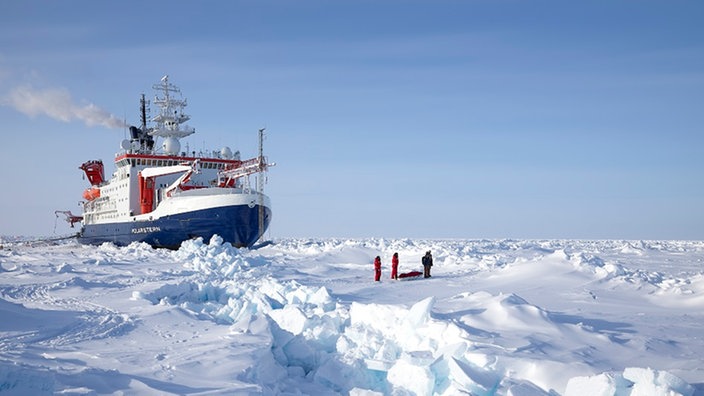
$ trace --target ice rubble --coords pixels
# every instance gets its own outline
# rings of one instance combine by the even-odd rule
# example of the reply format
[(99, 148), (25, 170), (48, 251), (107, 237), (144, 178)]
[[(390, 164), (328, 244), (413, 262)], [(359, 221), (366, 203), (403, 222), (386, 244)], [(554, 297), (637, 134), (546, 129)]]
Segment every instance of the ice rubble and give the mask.
[[(378, 394), (411, 395), (450, 395), (461, 394), (484, 395), (504, 394), (516, 396), (555, 395), (556, 391), (542, 387), (549, 381), (553, 367), (537, 360), (517, 362), (480, 352), (460, 320), (437, 320), (432, 315), (434, 298), (426, 298), (407, 308), (398, 305), (353, 303), (347, 307), (334, 300), (325, 287), (308, 287), (293, 281), (280, 281), (257, 272), (261, 264), (214, 238), (208, 245), (199, 240), (185, 243), (175, 256), (186, 262), (185, 267), (199, 274), (203, 282), (189, 282), (164, 286), (154, 292), (137, 296), (157, 304), (173, 304), (212, 320), (231, 324), (231, 332), (263, 335), (270, 340), (268, 347), (260, 352), (255, 364), (240, 379), (259, 383), (268, 393), (284, 393), (291, 382), (310, 381), (332, 391), (357, 395)], [(631, 396), (640, 395), (693, 395), (694, 389), (689, 384), (666, 372), (634, 367), (625, 369), (622, 373), (604, 373), (588, 377), (576, 376), (567, 381), (566, 396), (595, 395)], [(543, 320), (547, 332), (559, 332), (565, 329), (553, 329), (547, 313), (515, 295), (491, 295), (487, 293), (476, 293), (465, 297), (481, 302), (484, 313), (474, 317), (474, 321), (501, 322), (502, 326), (522, 326), (527, 321)], [(593, 257), (582, 256), (572, 259), (577, 267), (588, 268), (604, 278), (626, 275), (618, 265), (606, 264)]]

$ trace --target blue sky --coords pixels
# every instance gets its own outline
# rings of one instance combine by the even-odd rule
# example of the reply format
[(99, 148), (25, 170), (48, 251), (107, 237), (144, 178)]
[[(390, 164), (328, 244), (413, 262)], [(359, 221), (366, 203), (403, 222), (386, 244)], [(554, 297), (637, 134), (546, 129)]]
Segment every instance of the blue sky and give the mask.
[(3, 143), (0, 148), (4, 192), (0, 196), (0, 235), (46, 235), (69, 232), (65, 224), (55, 222), (54, 209), (80, 210), (78, 203), (87, 184), (77, 167), (88, 159), (103, 159), (109, 166), (125, 131), (86, 123), (77, 117), (61, 120), (57, 113), (33, 112), (11, 100), (21, 92), (32, 92), (46, 99), (67, 98), (79, 108), (91, 105), (137, 125), (139, 94), (154, 96), (150, 86), (166, 74), (183, 90), (196, 134), (181, 143), (200, 148), (236, 147), (246, 155), (256, 156), (256, 129), (267, 127), (266, 152), (278, 165), (271, 169), (267, 189), (275, 210), (270, 237), (549, 238), (622, 239), (704, 239), (704, 24), (704, 3), (697, 1), (309, 1), (151, 2), (38, 1), (4, 2), (0, 16), (0, 114)]

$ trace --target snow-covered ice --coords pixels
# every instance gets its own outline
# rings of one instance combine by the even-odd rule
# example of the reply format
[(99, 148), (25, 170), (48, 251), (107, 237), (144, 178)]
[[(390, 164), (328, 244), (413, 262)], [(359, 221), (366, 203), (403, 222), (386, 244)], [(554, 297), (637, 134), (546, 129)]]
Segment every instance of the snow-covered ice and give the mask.
[[(704, 241), (673, 241), (282, 239), (257, 250), (236, 249), (218, 239), (187, 241), (178, 251), (156, 250), (144, 244), (87, 246), (73, 242), (35, 243), (4, 237), (0, 257), (0, 394), (15, 395), (149, 394), (230, 395), (282, 394), (419, 395), (704, 395)], [(429, 249), (435, 258), (431, 278), (402, 281), (389, 280), (391, 254), (399, 252), (401, 272), (421, 269), (420, 258)], [(382, 282), (373, 282), (373, 258), (380, 255), (383, 263)]]

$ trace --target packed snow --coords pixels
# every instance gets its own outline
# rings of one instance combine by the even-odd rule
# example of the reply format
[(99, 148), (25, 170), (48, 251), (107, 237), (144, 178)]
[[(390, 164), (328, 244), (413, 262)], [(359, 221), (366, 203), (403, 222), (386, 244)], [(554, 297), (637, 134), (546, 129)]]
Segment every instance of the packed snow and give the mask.
[[(219, 239), (186, 241), (178, 251), (154, 249), (145, 244), (85, 246), (69, 240), (51, 243), (31, 242), (5, 237), (0, 254), (0, 394), (19, 395), (65, 394), (286, 395), (500, 395), (523, 396), (554, 395), (704, 395), (704, 241), (672, 241), (281, 239), (258, 249), (236, 249)], [(421, 256), (430, 249), (434, 260), (430, 279), (390, 280), (390, 256), (399, 252), (401, 273), (422, 269)], [(382, 282), (373, 282), (373, 259), (382, 257)]]

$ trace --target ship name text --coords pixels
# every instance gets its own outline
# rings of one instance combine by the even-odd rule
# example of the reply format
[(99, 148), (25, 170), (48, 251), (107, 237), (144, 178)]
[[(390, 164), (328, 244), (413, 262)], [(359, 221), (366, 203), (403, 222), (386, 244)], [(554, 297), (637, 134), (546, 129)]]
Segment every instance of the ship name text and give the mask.
[(143, 234), (161, 231), (160, 227), (154, 226), (150, 227), (146, 227), (134, 228), (130, 231), (134, 234)]

